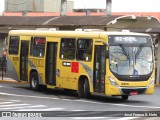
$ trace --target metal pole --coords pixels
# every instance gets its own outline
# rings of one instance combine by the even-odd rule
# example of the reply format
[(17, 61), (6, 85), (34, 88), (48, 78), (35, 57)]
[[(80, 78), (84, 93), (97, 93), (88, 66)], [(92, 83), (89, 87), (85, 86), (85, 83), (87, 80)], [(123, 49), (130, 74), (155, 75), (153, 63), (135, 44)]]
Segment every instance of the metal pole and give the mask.
[(160, 34), (158, 34), (158, 50), (157, 63), (157, 73), (156, 80), (156, 84), (160, 84), (160, 79), (159, 81), (160, 75)]
[(1, 69), (2, 73), (1, 72), (2, 76), (2, 81), (3, 79), (3, 57), (1, 57), (1, 67), (0, 65)]
[(3, 60), (2, 62), (2, 81), (3, 79)]
[(66, 15), (67, 7), (67, 0), (61, 0), (61, 7), (60, 16), (65, 16)]
[(90, 16), (90, 10), (88, 8), (86, 11), (86, 16)]
[(24, 3), (24, 10), (22, 12), (22, 16), (27, 16), (27, 1), (25, 0)]
[(112, 0), (106, 0), (106, 16), (110, 16), (111, 14), (111, 12)]

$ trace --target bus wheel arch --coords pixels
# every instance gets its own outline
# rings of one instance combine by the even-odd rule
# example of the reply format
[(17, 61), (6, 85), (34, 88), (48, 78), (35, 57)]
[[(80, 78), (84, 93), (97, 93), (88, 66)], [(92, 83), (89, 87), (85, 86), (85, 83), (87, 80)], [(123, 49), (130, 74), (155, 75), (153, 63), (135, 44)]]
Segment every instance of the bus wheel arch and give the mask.
[(79, 78), (78, 85), (78, 96), (81, 98), (85, 97), (83, 98), (89, 98), (91, 94), (90, 91), (89, 80), (87, 76), (83, 75), (82, 74)]
[(33, 90), (38, 91), (39, 89), (39, 79), (38, 74), (36, 70), (31, 70), (30, 75), (30, 88)]

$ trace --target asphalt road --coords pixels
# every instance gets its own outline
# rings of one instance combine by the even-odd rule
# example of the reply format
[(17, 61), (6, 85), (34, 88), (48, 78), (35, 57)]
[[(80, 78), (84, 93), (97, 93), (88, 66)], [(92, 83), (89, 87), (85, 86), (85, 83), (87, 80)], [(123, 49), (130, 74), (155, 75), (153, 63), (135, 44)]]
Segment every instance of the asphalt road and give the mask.
[(86, 119), (107, 120), (105, 119), (127, 120), (136, 119), (134, 120), (145, 119), (158, 120), (157, 114), (160, 117), (160, 87), (155, 87), (155, 93), (152, 95), (144, 95), (130, 96), (128, 101), (122, 101), (120, 97), (112, 97), (98, 96), (94, 95), (89, 99), (79, 99), (76, 92), (72, 91), (58, 90), (47, 89), (46, 91), (37, 92), (29, 89), (29, 85), (25, 83), (9, 82), (4, 82), (0, 81), (0, 115), (7, 119), (7, 114), (10, 114), (17, 119), (21, 119), (23, 116), (23, 119), (30, 117), (36, 119), (41, 120), (42, 118), (37, 117), (45, 117), (50, 120), (52, 116), (55, 119), (60, 119), (65, 120), (74, 119), (79, 120)]

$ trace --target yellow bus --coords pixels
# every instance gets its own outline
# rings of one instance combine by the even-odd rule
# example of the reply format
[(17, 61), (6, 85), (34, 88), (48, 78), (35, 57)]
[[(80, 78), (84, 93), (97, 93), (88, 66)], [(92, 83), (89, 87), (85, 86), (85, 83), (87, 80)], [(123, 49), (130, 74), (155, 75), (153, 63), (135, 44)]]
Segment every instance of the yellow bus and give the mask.
[(60, 88), (65, 89), (76, 90), (79, 97), (88, 98), (92, 94), (112, 96), (121, 96), (122, 100), (127, 100), (129, 96), (133, 95), (142, 94), (153, 94), (154, 90), (155, 71), (154, 56), (154, 50), (151, 37), (147, 34), (127, 32), (106, 32), (98, 31), (100, 32), (86, 31), (51, 31), (29, 30), (10, 30), (8, 38), (7, 63), (7, 74), (12, 78), (18, 81), (26, 81), (30, 83), (31, 89), (35, 90), (39, 90), (43, 87), (52, 88)]

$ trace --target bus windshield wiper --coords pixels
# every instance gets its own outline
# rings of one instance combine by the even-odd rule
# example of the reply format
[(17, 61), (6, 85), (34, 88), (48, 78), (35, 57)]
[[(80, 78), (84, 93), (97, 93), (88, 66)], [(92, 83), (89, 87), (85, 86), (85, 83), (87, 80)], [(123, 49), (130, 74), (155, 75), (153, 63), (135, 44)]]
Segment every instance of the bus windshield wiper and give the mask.
[(130, 65), (130, 60), (129, 51), (127, 54), (127, 51), (125, 47), (121, 44), (120, 45), (120, 46), (122, 49), (123, 54), (126, 56), (127, 56), (127, 58), (129, 61), (129, 67)]
[(137, 53), (135, 55), (135, 65), (136, 63), (137, 57), (139, 56), (142, 50), (144, 45), (140, 45), (138, 51), (137, 49)]

